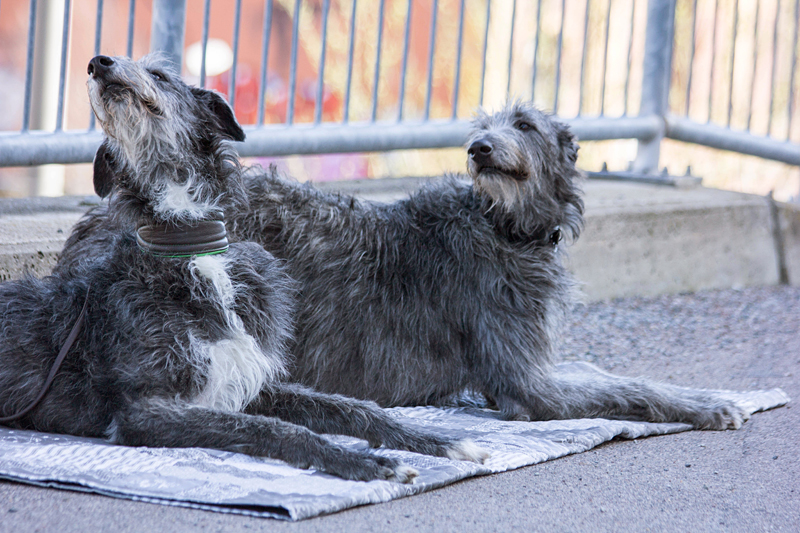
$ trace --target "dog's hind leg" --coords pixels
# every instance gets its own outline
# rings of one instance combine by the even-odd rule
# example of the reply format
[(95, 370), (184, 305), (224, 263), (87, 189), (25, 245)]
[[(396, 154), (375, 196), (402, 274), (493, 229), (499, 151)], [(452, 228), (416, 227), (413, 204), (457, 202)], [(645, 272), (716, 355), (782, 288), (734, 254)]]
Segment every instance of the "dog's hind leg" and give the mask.
[(490, 454), (468, 440), (458, 440), (413, 429), (398, 422), (373, 403), (340, 396), (321, 393), (297, 384), (278, 383), (262, 391), (259, 397), (246, 407), (245, 412), (279, 418), (289, 422), (307, 427), (316, 432), (347, 435), (367, 440), (373, 448), (382, 445), (394, 449), (400, 449), (430, 455), (482, 463)]
[(386, 479), (401, 482), (410, 482), (418, 473), (398, 460), (364, 452), (351, 451), (335, 445), (306, 428), (274, 418), (233, 412), (218, 411), (178, 401), (162, 399), (149, 399), (136, 402), (124, 409), (115, 417), (114, 440), (120, 444), (132, 446), (175, 447), (204, 447), (279, 459), (299, 468), (313, 468), (350, 480)]
[(556, 365), (549, 372), (541, 374), (531, 385), (531, 391), (522, 394), (498, 395), (494, 398), (501, 410), (508, 418), (529, 418), (537, 420), (599, 417), (657, 422), (683, 422), (700, 429), (724, 430), (729, 428), (738, 429), (750, 414), (730, 400), (722, 398), (712, 391), (687, 389), (644, 379), (618, 376), (603, 371), (591, 364), (581, 362)]

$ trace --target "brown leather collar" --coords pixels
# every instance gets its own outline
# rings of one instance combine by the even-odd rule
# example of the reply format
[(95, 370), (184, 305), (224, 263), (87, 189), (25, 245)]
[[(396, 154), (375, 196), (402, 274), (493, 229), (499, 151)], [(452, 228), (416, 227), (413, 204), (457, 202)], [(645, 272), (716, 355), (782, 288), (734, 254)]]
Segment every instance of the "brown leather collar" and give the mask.
[(224, 222), (220, 220), (204, 220), (187, 223), (153, 223), (140, 226), (136, 233), (138, 246), (142, 250), (156, 256), (176, 258), (207, 255), (222, 253), (228, 250), (228, 242), (226, 228)]

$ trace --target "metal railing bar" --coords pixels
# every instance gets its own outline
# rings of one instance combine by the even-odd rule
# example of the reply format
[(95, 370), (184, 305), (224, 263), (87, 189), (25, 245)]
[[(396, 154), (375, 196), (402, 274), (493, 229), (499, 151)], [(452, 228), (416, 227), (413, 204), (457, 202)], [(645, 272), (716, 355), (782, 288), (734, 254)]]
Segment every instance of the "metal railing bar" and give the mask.
[(605, 100), (606, 84), (608, 60), (608, 46), (610, 35), (610, 26), (611, 8), (613, 0), (608, 0), (607, 7), (604, 44), (603, 63), (603, 73), (601, 85), (600, 114), (601, 117), (605, 115)]
[(507, 99), (510, 95), (512, 74), (513, 58), (514, 35), (516, 15), (517, 1), (513, 0), (512, 5), (512, 9), (511, 24), (509, 42), (508, 70), (506, 94)]
[(461, 0), (459, 11), (459, 24), (457, 44), (454, 79), (452, 103), (452, 109), (451, 118), (456, 120), (460, 82), (460, 76), (462, 55), (463, 35), (464, 20), (465, 0)]
[(693, 68), (695, 56), (695, 43), (696, 35), (697, 13), (697, 0), (693, 0), (693, 4), (691, 24), (690, 51), (687, 85), (686, 91), (684, 116), (689, 117), (693, 72)]
[(343, 123), (346, 124), (349, 120), (349, 106), (350, 102), (353, 64), (355, 37), (357, 0), (353, 0), (352, 4), (351, 21), (349, 40), (348, 62), (344, 104), (343, 113)]
[(797, 145), (786, 141), (780, 141), (767, 137), (759, 137), (743, 131), (735, 131), (713, 124), (698, 124), (688, 119), (680, 117), (667, 117), (666, 137), (689, 143), (756, 156), (793, 165), (800, 165), (800, 152)]
[(716, 53), (716, 32), (719, 16), (719, 0), (715, 0), (714, 21), (712, 28), (711, 43), (712, 43), (711, 54), (711, 63), (709, 73), (708, 113), (706, 123), (710, 123), (712, 118), (712, 97), (714, 92), (713, 90), (714, 72)]
[[(302, 124), (291, 126), (276, 124), (245, 126), (247, 141), (235, 144), (241, 157), (384, 151), (391, 150), (457, 147), (463, 146), (470, 131), (470, 121), (465, 119), (448, 119), (441, 120), (419, 121), (399, 123), (393, 122), (324, 123), (320, 125)], [(33, 132), (23, 135), (14, 132), (0, 133), (0, 167), (82, 163), (91, 162), (102, 139), (101, 131), (82, 131), (50, 132)], [(651, 139), (663, 126), (663, 121), (656, 116), (594, 119), (573, 118), (564, 120), (579, 139), (583, 141), (627, 138), (636, 139)]]
[[(452, 120), (448, 118), (425, 121), (409, 121), (398, 123), (393, 121), (363, 122), (344, 124), (324, 123), (318, 126), (302, 124), (291, 127), (283, 125), (267, 125), (261, 128), (246, 126), (247, 140), (243, 143), (237, 143), (236, 147), (241, 157), (299, 155), (362, 152), (376, 152), (411, 149), (463, 147), (471, 129), (470, 121), (465, 119)], [(657, 117), (636, 117), (596, 119), (565, 119), (573, 133), (582, 141), (624, 138), (652, 138), (663, 126), (663, 121)]]
[(57, 111), (56, 115), (55, 132), (63, 131), (66, 75), (68, 52), (70, 23), (71, 0), (65, 0), (64, 9), (64, 17), (62, 27), (62, 44), (61, 49), (60, 66)]
[(553, 112), (556, 113), (558, 109), (560, 83), (561, 69), (561, 62), (563, 43), (563, 37), (565, 22), (565, 0), (562, 0), (561, 5), (561, 17), (560, 26), (557, 43), (556, 66), (554, 95)]
[[(585, 87), (585, 70), (586, 58), (588, 50), (588, 34), (590, 14), (590, 0), (586, 0), (585, 7), (584, 27), (583, 32), (583, 49), (581, 59), (580, 72), (579, 93), (578, 116), (582, 115)], [(631, 1), (635, 6), (635, 0)]]
[(491, 8), (491, 0), (487, 0), (486, 17), (486, 21), (484, 33), (482, 66), (480, 81), (480, 85), (478, 105), (482, 106), (483, 104), (485, 85), (486, 66), (488, 43), (488, 39), (490, 22)]
[(291, 125), (294, 121), (294, 117), (295, 97), (297, 77), (297, 64), (300, 8), (301, 0), (295, 0), (293, 15), (290, 67), (287, 105), (286, 118), (286, 124)]
[(774, 109), (775, 80), (776, 70), (776, 65), (778, 41), (778, 23), (780, 15), (781, 4), (781, 0), (777, 0), (776, 11), (774, 20), (773, 35), (772, 60), (770, 82), (770, 101), (767, 128), (767, 134), (770, 135), (772, 130), (772, 124)]
[(30, 125), (32, 86), (33, 68), (36, 26), (36, 22), (37, 0), (31, 0), (29, 8), (29, 21), (25, 81), (25, 85), (23, 111), (22, 132), (28, 132)]
[(233, 62), (230, 71), (230, 75), (228, 93), (228, 101), (232, 109), (235, 109), (236, 82), (238, 63), (239, 43), (242, 0), (236, 0), (234, 14), (234, 24), (232, 40), (233, 56)]
[(748, 112), (747, 124), (746, 128), (749, 132), (751, 125), (752, 114), (753, 106), (753, 98), (755, 91), (755, 76), (758, 58), (758, 24), (761, 1), (756, 1), (756, 9), (753, 33), (753, 62), (751, 78), (750, 97)]
[(791, 137), (794, 113), (794, 104), (795, 82), (797, 60), (798, 26), (800, 26), (800, 0), (795, 0), (794, 28), (793, 35), (793, 39), (789, 42), (793, 43), (792, 59), (789, 83), (788, 112), (788, 122), (786, 139), (789, 140)]
[(398, 102), (398, 112), (397, 121), (399, 122), (403, 120), (403, 115), (405, 92), (407, 69), (409, 49), (410, 28), (411, 22), (413, 0), (408, 0), (407, 11), (405, 23), (404, 34), (403, 55), (402, 60), (401, 75)]
[(537, 75), (538, 61), (538, 49), (541, 32), (541, 6), (542, 0), (537, 0), (536, 25), (536, 32), (534, 42), (532, 75), (531, 98), (532, 102), (534, 100)]
[(129, 0), (128, 24), (128, 28), (126, 48), (126, 55), (131, 58), (133, 54), (134, 32), (135, 20), (136, 0)]
[(322, 30), (321, 40), (320, 63), (317, 82), (316, 94), (314, 124), (320, 124), (322, 117), (322, 102), (324, 94), (324, 78), (326, 54), (327, 32), (330, 4), (330, 0), (323, 0)]
[(733, 89), (736, 43), (738, 35), (739, 4), (739, 0), (736, 0), (734, 13), (733, 36), (731, 43), (731, 50), (729, 74), (728, 108), (727, 120), (726, 121), (726, 126), (730, 128), (733, 106)]
[(380, 0), (379, 6), (378, 23), (378, 30), (376, 40), (376, 56), (373, 81), (372, 108), (371, 111), (371, 121), (375, 122), (377, 115), (378, 100), (379, 90), (380, 70), (382, 46), (384, 10), (385, 8), (385, 0)]
[(265, 102), (268, 85), (268, 68), (269, 46), (271, 31), (273, 4), (273, 0), (266, 0), (265, 4), (264, 25), (264, 29), (262, 37), (262, 54), (260, 72), (259, 99), (257, 121), (257, 125), (263, 125), (265, 117)]
[(434, 64), (435, 45), (438, 5), (438, 0), (433, 0), (432, 5), (432, 13), (430, 37), (429, 50), (427, 79), (425, 105), (424, 114), (424, 119), (428, 121), (430, 114), (430, 109), (432, 93), (433, 72)]
[(632, 0), (631, 5), (630, 31), (628, 44), (626, 76), (624, 90), (624, 101), (623, 116), (627, 116), (628, 114), (630, 75), (632, 62), (635, 16), (636, 0)]
[[(102, 30), (103, 8), (104, 3), (103, 0), (97, 0), (96, 26), (95, 27), (94, 56), (100, 55)], [(96, 128), (95, 114), (90, 110), (89, 129), (94, 131)]]
[(209, 35), (210, 13), (210, 4), (211, 0), (204, 0), (204, 6), (202, 30), (201, 43), (201, 54), (200, 77), (200, 82), (199, 80), (200, 87), (205, 88), (206, 84), (206, 72), (207, 50)]

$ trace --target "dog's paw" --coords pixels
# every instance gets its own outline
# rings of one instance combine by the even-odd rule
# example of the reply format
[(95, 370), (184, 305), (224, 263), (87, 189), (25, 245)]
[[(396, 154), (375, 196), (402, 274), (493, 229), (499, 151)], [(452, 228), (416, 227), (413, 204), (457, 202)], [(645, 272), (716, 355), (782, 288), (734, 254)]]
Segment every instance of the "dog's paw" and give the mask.
[(691, 424), (698, 429), (717, 430), (738, 429), (750, 418), (750, 412), (743, 409), (733, 402), (726, 402), (714, 406), (698, 414), (697, 418)]
[(415, 478), (418, 477), (419, 473), (416, 469), (407, 465), (401, 463), (392, 470), (391, 475), (384, 479), (406, 484), (413, 483)]
[(482, 464), (490, 457), (491, 453), (487, 450), (480, 447), (470, 440), (462, 440), (454, 443), (446, 452), (447, 457), (453, 460), (469, 461)]

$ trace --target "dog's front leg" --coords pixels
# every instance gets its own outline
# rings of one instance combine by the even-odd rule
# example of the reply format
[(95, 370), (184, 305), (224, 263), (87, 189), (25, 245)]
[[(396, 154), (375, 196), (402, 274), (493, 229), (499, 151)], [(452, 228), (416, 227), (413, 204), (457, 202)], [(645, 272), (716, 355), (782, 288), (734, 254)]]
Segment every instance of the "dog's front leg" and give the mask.
[(648, 421), (653, 422), (681, 422), (690, 424), (698, 429), (710, 429), (719, 430), (739, 428), (750, 415), (732, 401), (721, 397), (712, 391), (687, 389), (644, 379), (619, 376), (608, 373), (588, 363), (579, 362), (556, 365), (530, 382), (530, 390), (512, 395), (498, 395), (496, 400), (503, 413), (514, 413), (518, 408), (535, 420), (582, 418), (592, 418), (597, 417)]
[(333, 444), (306, 428), (274, 418), (235, 412), (223, 412), (168, 399), (149, 399), (136, 402), (119, 412), (115, 418), (116, 425), (114, 437), (119, 444), (134, 446), (173, 447), (204, 447), (279, 459), (299, 468), (313, 468), (350, 480), (386, 479), (405, 483), (417, 476), (417, 471), (397, 460), (368, 453), (348, 450)]
[(389, 448), (406, 450), (424, 454), (482, 463), (489, 456), (487, 452), (469, 441), (457, 440), (413, 429), (396, 421), (374, 403), (335, 395), (321, 393), (297, 384), (278, 383), (265, 390), (244, 411), (248, 413), (276, 417), (289, 422), (307, 427), (316, 432), (347, 435), (367, 440), (373, 448), (383, 445)]

